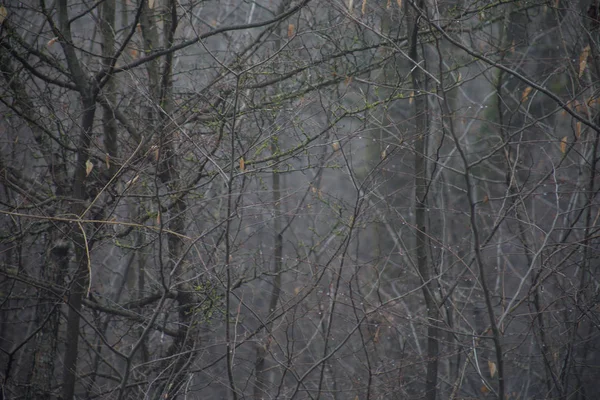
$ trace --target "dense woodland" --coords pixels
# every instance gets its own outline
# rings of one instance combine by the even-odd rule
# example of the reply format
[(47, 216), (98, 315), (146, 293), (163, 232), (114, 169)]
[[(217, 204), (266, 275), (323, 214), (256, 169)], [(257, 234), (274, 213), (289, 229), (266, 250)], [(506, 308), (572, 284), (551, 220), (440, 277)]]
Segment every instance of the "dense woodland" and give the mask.
[(0, 7), (0, 399), (17, 399), (597, 399), (600, 394), (600, 165), (600, 0), (8, 0)]

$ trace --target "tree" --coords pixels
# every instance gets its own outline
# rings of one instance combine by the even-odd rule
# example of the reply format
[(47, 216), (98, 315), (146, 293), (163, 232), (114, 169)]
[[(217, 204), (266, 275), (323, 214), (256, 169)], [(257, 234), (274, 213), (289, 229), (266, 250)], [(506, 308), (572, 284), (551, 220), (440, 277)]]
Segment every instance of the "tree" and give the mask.
[(510, 398), (594, 398), (598, 352), (598, 189), (597, 166), (600, 122), (596, 86), (599, 75), (597, 1), (312, 1), (308, 0), (238, 1), (109, 0), (76, 2), (6, 2), (0, 9), (1, 188), (0, 346), (3, 394), (8, 398), (248, 398)]

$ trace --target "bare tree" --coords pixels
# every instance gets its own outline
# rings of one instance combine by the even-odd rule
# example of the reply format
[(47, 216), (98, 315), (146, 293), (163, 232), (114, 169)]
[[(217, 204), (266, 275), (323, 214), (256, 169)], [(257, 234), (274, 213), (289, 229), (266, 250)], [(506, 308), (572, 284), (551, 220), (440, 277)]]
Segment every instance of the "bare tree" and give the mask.
[(597, 83), (599, 75), (598, 1), (540, 1), (334, 0), (227, 1), (117, 0), (71, 2), (7, 2), (0, 6), (0, 144), (0, 366), (3, 397), (32, 399), (287, 398), (334, 399), (441, 398), (595, 398), (599, 354), (597, 164), (600, 126)]

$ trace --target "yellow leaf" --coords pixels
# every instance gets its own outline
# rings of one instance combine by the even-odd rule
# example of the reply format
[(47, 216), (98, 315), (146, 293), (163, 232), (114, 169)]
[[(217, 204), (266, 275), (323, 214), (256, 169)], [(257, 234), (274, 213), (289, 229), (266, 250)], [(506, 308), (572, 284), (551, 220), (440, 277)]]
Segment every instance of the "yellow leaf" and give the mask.
[(523, 91), (521, 100), (522, 102), (526, 102), (530, 93), (531, 93), (532, 89), (533, 88), (529, 86)]
[(245, 162), (243, 156), (241, 159), (240, 157), (239, 163), (240, 171), (243, 172), (245, 171)]
[(493, 361), (489, 361), (488, 359), (488, 366), (491, 378), (494, 378), (495, 375), (497, 370), (496, 365)]
[(362, 5), (361, 12), (363, 16), (366, 12), (367, 2), (367, 0), (363, 0)]
[(58, 41), (58, 37), (54, 37), (47, 42), (47, 46), (51, 46)]
[(93, 168), (94, 167), (92, 161), (88, 159), (85, 164), (86, 168), (86, 178), (90, 174)]
[(582, 122), (578, 121), (575, 126), (575, 133), (577, 138), (580, 138), (581, 134), (581, 123)]
[(8, 14), (8, 13), (5, 7), (1, 5), (0, 6), (0, 24), (5, 20)]
[(338, 151), (340, 149), (340, 145), (338, 141), (336, 141), (332, 143), (332, 148), (333, 146), (334, 151)]
[(294, 24), (289, 24), (288, 27), (288, 38), (292, 38), (294, 36), (295, 28)]
[(585, 47), (580, 55), (579, 60), (579, 76), (580, 78), (583, 74), (587, 65), (587, 60), (590, 54), (590, 47), (589, 45)]
[(560, 146), (560, 150), (562, 154), (564, 154), (566, 153), (567, 141), (567, 137), (565, 136), (561, 139)]

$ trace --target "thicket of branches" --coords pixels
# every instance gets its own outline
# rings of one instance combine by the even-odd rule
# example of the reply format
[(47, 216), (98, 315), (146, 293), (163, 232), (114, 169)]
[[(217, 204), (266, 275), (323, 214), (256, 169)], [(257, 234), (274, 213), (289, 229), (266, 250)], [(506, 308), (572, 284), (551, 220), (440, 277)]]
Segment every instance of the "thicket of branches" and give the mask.
[(535, 0), (329, 0), (209, 1), (191, 0), (7, 1), (0, 5), (0, 381), (3, 399), (243, 399), (382, 399), (403, 398), (596, 399), (600, 360), (598, 156), (600, 135), (598, 0)]

